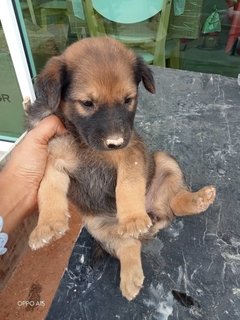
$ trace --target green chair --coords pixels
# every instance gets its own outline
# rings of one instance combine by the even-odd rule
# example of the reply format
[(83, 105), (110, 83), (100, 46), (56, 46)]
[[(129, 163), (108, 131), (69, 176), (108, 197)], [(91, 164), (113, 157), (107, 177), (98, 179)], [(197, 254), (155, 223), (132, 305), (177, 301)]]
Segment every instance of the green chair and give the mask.
[(175, 39), (167, 39), (167, 33), (172, 0), (120, 0), (116, 1), (110, 0), (82, 0), (85, 17), (89, 31), (91, 36), (98, 36), (107, 35), (113, 37), (128, 46), (134, 49), (138, 55), (142, 56), (147, 63), (157, 65), (164, 67), (168, 66), (177, 69), (179, 68), (179, 40)]

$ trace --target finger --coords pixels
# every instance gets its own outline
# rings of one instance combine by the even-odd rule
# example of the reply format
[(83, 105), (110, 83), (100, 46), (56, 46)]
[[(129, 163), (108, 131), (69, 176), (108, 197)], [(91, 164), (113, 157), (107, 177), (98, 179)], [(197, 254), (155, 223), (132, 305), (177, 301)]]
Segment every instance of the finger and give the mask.
[(32, 137), (37, 139), (40, 143), (47, 144), (48, 142), (53, 136), (58, 135), (64, 134), (66, 132), (66, 128), (64, 127), (62, 123), (57, 116), (53, 115), (51, 115), (41, 120), (37, 126), (31, 130), (32, 136)]

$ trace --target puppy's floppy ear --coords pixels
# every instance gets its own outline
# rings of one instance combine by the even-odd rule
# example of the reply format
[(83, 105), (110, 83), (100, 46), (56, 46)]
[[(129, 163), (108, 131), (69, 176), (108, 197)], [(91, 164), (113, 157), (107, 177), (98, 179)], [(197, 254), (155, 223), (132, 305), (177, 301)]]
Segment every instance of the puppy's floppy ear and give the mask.
[(153, 74), (151, 70), (146, 64), (141, 57), (137, 57), (134, 67), (135, 78), (138, 86), (141, 80), (142, 81), (144, 86), (149, 92), (154, 93), (156, 92), (155, 86), (155, 82), (153, 76)]
[(48, 62), (43, 70), (37, 78), (35, 85), (36, 99), (36, 103), (39, 105), (44, 105), (51, 113), (55, 112), (59, 105), (62, 93), (62, 89), (66, 80), (66, 66), (61, 57), (52, 57)]
[(50, 59), (43, 70), (38, 76), (35, 85), (36, 100), (30, 106), (26, 106), (25, 110), (26, 118), (26, 127), (29, 129), (37, 125), (38, 122), (51, 114), (56, 113), (59, 106), (61, 100), (64, 96), (70, 81), (69, 74), (71, 74), (67, 72), (67, 67), (64, 61), (62, 56), (58, 56)]

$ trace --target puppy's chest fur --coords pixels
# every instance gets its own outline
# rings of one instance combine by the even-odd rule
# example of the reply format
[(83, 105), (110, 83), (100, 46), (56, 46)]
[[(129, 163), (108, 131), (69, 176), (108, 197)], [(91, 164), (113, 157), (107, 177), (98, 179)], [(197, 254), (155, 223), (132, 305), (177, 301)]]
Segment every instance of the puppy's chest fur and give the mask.
[(68, 193), (69, 199), (81, 210), (86, 214), (90, 213), (99, 214), (109, 213), (113, 215), (116, 211), (116, 207), (115, 192), (117, 180), (117, 169), (113, 166), (109, 165), (103, 158), (96, 153), (94, 153), (87, 149), (79, 149), (79, 165), (70, 176), (70, 185)]

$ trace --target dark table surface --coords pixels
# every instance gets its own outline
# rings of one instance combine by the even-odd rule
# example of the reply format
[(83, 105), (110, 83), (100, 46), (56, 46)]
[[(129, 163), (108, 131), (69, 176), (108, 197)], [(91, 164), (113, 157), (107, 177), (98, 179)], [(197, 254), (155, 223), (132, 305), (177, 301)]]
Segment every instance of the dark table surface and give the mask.
[(157, 89), (156, 95), (152, 95), (140, 88), (139, 108), (136, 118), (136, 126), (151, 150), (159, 149), (168, 151), (177, 158), (193, 191), (205, 185), (214, 184), (217, 188), (217, 198), (214, 204), (202, 215), (176, 219), (167, 229), (161, 231), (156, 238), (144, 245), (142, 252), (143, 267), (145, 275), (144, 287), (137, 298), (130, 303), (122, 297), (119, 288), (119, 264), (117, 260), (109, 256), (95, 263), (92, 260), (93, 240), (86, 230), (82, 231), (72, 253), (67, 270), (64, 274), (47, 317), (54, 320), (76, 319), (87, 320), (110, 320), (114, 319), (131, 320), (188, 320), (192, 319), (217, 320), (240, 320), (240, 178), (240, 88), (235, 79), (214, 75), (204, 74), (153, 67)]

